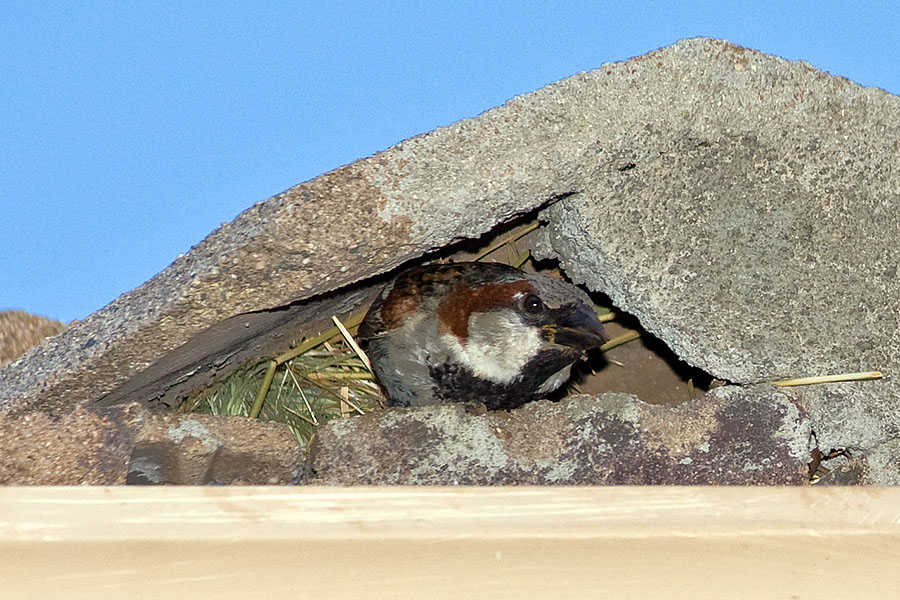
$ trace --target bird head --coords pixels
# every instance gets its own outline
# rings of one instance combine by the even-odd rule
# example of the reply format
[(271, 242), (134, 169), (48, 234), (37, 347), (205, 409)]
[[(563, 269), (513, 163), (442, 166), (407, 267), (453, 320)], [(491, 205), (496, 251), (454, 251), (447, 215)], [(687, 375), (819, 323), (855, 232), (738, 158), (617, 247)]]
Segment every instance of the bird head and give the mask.
[(547, 394), (568, 379), (571, 365), (589, 349), (600, 346), (608, 338), (592, 307), (589, 297), (580, 289), (564, 281), (494, 263), (456, 263), (418, 267), (400, 275), (373, 304), (360, 329), (360, 337), (368, 341), (376, 374), (391, 397), (402, 396), (401, 403), (420, 404), (435, 401), (463, 401), (479, 399), (467, 396), (475, 394), (492, 394), (525, 401)]

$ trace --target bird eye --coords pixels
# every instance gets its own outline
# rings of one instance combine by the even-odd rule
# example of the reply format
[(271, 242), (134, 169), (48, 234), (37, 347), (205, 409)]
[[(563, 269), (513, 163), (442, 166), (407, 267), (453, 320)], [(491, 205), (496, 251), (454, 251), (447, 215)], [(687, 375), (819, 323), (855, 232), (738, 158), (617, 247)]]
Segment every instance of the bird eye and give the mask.
[(531, 314), (535, 314), (539, 313), (544, 309), (544, 305), (540, 298), (533, 294), (528, 294), (523, 300), (523, 307), (525, 311)]

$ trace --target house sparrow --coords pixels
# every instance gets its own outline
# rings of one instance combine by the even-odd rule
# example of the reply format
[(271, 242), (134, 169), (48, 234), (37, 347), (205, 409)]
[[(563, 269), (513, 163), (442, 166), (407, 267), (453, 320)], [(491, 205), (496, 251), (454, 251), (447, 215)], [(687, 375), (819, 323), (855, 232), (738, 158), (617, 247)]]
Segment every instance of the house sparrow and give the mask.
[(572, 364), (588, 350), (609, 340), (586, 293), (569, 283), (496, 263), (467, 263), (423, 265), (406, 271), (389, 284), (374, 301), (359, 328), (359, 338), (368, 352), (374, 371), (392, 405), (417, 406), (447, 402), (483, 401), (489, 410), (508, 410), (551, 393), (569, 378)]

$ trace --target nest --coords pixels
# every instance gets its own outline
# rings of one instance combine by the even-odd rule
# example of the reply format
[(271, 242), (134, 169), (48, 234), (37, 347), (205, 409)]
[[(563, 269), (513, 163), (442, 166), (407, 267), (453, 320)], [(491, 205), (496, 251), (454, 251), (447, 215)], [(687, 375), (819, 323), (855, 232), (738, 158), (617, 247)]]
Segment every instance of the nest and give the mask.
[(234, 372), (220, 383), (186, 402), (180, 408), (185, 411), (221, 415), (245, 416), (287, 424), (303, 446), (309, 441), (318, 426), (330, 420), (383, 408), (384, 398), (366, 357), (351, 338), (363, 316), (358, 315), (347, 317), (347, 326), (335, 318), (337, 325), (320, 335), (305, 340), (293, 349), (272, 359), (263, 360), (246, 369)]
[[(357, 313), (333, 318), (335, 326), (319, 335), (305, 339), (295, 347), (274, 358), (263, 358), (248, 368), (236, 371), (219, 383), (182, 403), (180, 410), (218, 415), (242, 416), (284, 423), (290, 428), (302, 445), (307, 444), (319, 426), (328, 421), (385, 408), (385, 398), (373, 375), (368, 359), (354, 340), (356, 330), (364, 315), (365, 308)], [(470, 254), (462, 252), (455, 256), (459, 260), (490, 260), (521, 268), (531, 261), (530, 249), (521, 250), (519, 246), (527, 246), (527, 237), (540, 225), (536, 221), (513, 229), (499, 241)], [(875, 371), (777, 381), (771, 383), (780, 386), (808, 385), (827, 382), (879, 378), (882, 373)], [(626, 326), (615, 328), (621, 332), (600, 348), (601, 353), (640, 338), (646, 334), (637, 326), (630, 328)], [(608, 306), (596, 305), (595, 309), (602, 323), (618, 320), (618, 315)], [(688, 395), (685, 400), (695, 397), (694, 379), (687, 379)], [(571, 383), (567, 391), (581, 392), (577, 385)], [(712, 385), (725, 384), (714, 379)], [(612, 364), (623, 365), (611, 359)]]

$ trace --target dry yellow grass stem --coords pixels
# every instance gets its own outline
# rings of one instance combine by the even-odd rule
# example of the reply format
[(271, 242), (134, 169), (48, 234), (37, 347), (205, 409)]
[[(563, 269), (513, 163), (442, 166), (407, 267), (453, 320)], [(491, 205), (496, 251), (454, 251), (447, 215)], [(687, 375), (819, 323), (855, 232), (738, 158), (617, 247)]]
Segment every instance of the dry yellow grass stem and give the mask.
[[(340, 329), (336, 326), (327, 330), (321, 334), (305, 340), (295, 347), (278, 356), (273, 360), (280, 365), (317, 347), (337, 336), (342, 334)], [(349, 331), (359, 326), (365, 315), (365, 311), (362, 311), (346, 319), (345, 326)]]
[[(338, 321), (336, 317), (332, 317), (337, 325), (316, 336), (306, 339), (294, 348), (278, 356), (270, 361), (264, 378), (248, 416), (255, 419), (259, 416), (275, 375), (275, 371), (280, 365), (317, 347), (327, 342), (338, 335), (342, 335), (349, 341), (352, 337), (344, 324)], [(364, 317), (366, 312), (362, 312), (347, 318), (347, 325), (351, 328), (357, 327)], [(361, 358), (371, 371), (370, 364), (367, 357), (361, 356)], [(350, 346), (359, 354), (362, 350), (357, 350), (358, 346), (353, 341)]]
[(531, 258), (531, 254), (530, 250), (519, 254), (517, 258), (511, 262), (511, 266), (517, 268), (521, 268), (524, 263)]
[(605, 352), (611, 349), (637, 339), (640, 338), (640, 333), (633, 330), (629, 330), (624, 333), (611, 339), (599, 348), (600, 352)]
[(332, 373), (325, 374), (313, 372), (305, 374), (305, 378), (311, 381), (336, 379), (335, 380), (347, 379), (345, 380), (373, 380), (374, 376), (370, 373), (366, 372), (354, 372)]
[(337, 316), (333, 315), (332, 320), (346, 342), (353, 350), (366, 366), (369, 371), (372, 371), (372, 366), (368, 357), (359, 346), (354, 338), (342, 322), (338, 318)]
[(276, 370), (280, 363), (275, 360), (269, 362), (266, 373), (255, 400), (249, 413), (249, 418), (257, 418), (261, 410), (275, 375)]
[(835, 375), (807, 377), (774, 381), (773, 384), (780, 387), (786, 387), (810, 385), (824, 383), (842, 382), (879, 379), (883, 377), (881, 371), (864, 372), (840, 374)]

